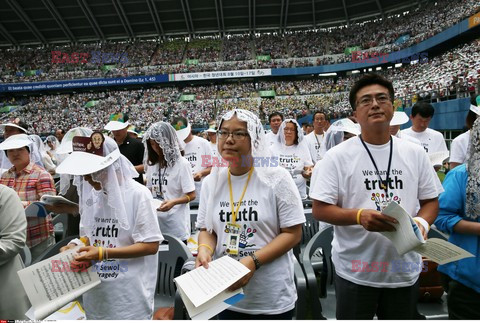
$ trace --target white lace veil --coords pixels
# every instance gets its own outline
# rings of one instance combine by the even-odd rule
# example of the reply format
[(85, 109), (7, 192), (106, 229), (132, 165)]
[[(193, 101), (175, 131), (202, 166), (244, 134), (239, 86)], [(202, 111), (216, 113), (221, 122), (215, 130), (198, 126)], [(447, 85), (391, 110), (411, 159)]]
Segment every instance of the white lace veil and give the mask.
[(470, 135), (470, 141), (467, 156), (466, 168), (468, 172), (468, 177), (466, 191), (466, 209), (465, 216), (472, 220), (476, 220), (480, 213), (480, 118), (477, 118), (474, 123)]
[(150, 126), (144, 134), (142, 140), (145, 146), (144, 165), (148, 166), (148, 154), (147, 141), (151, 139), (155, 140), (161, 148), (168, 167), (173, 167), (178, 160), (181, 156), (180, 149), (181, 146), (177, 135), (175, 130), (169, 123), (163, 122), (157, 122)]
[(281, 124), (277, 133), (278, 134), (277, 136), (278, 140), (282, 145), (286, 145), (285, 134), (284, 130), (288, 122), (293, 122), (296, 126), (297, 132), (298, 144), (299, 144), (303, 141), (304, 137), (303, 130), (296, 120), (294, 119), (285, 119)]
[[(247, 130), (249, 134), (251, 146), (251, 154), (253, 158), (265, 159), (266, 158), (271, 161), (273, 158), (269, 148), (269, 144), (265, 137), (265, 132), (259, 118), (253, 113), (249, 111), (241, 109), (234, 109), (224, 114), (220, 120), (217, 129), (221, 129), (222, 121), (229, 120), (235, 116), (240, 120), (247, 123)], [(255, 167), (254, 171), (261, 181), (273, 189), (276, 197), (280, 200), (288, 204), (295, 204), (300, 203), (298, 207), (302, 207), (301, 202), (297, 188), (294, 186), (287, 185), (283, 179), (287, 176), (288, 172), (283, 168), (271, 165), (278, 165), (278, 162), (274, 163), (271, 162), (266, 164), (258, 163), (260, 167)], [(213, 229), (213, 219), (214, 199), (216, 195), (225, 193), (218, 191), (218, 185), (220, 181), (226, 180), (226, 176), (221, 176), (226, 174), (226, 168), (219, 166), (213, 166), (210, 175), (214, 186), (212, 192), (208, 198), (206, 210), (206, 229), (211, 233)], [(217, 139), (217, 148), (220, 153), (219, 141)], [(291, 197), (298, 194), (298, 200)]]
[[(87, 230), (95, 229), (96, 225), (94, 214), (101, 212), (109, 214), (118, 221), (120, 227), (125, 230), (129, 230), (129, 226), (125, 202), (129, 193), (135, 183), (134, 178), (138, 177), (138, 174), (131, 162), (124, 156), (120, 154), (120, 157), (111, 165), (92, 174), (92, 179), (97, 182), (101, 182), (102, 188), (100, 191), (95, 190), (82, 176), (74, 176), (73, 184), (77, 186), (77, 190), (79, 195), (79, 205), (81, 217), (81, 225)], [(103, 144), (103, 155), (106, 156), (115, 150), (119, 148), (115, 141), (109, 137), (105, 137), (105, 141)]]

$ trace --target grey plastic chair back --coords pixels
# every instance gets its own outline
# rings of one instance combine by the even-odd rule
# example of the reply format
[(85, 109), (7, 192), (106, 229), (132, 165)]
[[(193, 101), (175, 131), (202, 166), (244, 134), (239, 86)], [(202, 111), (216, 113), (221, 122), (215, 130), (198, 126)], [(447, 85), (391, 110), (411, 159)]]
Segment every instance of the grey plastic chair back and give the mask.
[(67, 235), (68, 223), (69, 219), (69, 215), (65, 213), (63, 213), (55, 216), (52, 220), (52, 225), (53, 223), (55, 233), (56, 241), (60, 241), (64, 239)]
[(155, 308), (162, 307), (170, 307), (174, 305), (176, 288), (173, 279), (180, 275), (182, 266), (188, 258), (193, 257), (190, 251), (181, 240), (168, 234), (163, 234), (165, 240), (168, 244), (168, 250), (162, 250), (162, 248), (167, 248), (162, 245), (158, 255), (158, 271), (155, 294)]
[[(324, 319), (322, 313), (322, 306), (320, 301), (320, 297), (325, 297), (327, 293), (326, 288), (328, 283), (333, 283), (333, 275), (334, 267), (331, 258), (331, 243), (333, 239), (333, 227), (331, 226), (317, 232), (307, 244), (302, 255), (302, 263), (307, 281), (307, 286), (309, 291), (312, 304), (313, 319)], [(320, 288), (318, 285), (316, 274), (312, 262), (312, 257), (318, 248), (322, 248), (323, 262), (322, 271), (320, 274)]]
[(76, 238), (79, 238), (79, 236), (69, 236), (56, 243), (56, 244), (50, 247), (41, 254), (38, 258), (34, 259), (32, 264), (35, 264), (41, 261), (49, 258), (59, 253), (60, 252), (60, 248), (67, 245), (70, 241)]
[(19, 253), (25, 266), (26, 267), (30, 266), (32, 262), (32, 256), (29, 248), (25, 245)]

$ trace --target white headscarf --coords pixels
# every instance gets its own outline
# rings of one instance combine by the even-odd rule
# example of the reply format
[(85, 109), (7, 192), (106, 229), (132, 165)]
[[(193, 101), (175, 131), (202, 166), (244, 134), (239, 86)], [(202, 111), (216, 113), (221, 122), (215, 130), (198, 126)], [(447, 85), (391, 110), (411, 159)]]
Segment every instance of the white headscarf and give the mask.
[[(55, 152), (60, 145), (60, 143), (56, 137), (52, 135), (50, 135), (46, 137), (45, 146), (46, 144), (45, 149), (47, 151), (51, 151)], [(54, 148), (53, 149), (48, 145), (48, 141), (49, 142), (53, 143)]]
[[(78, 127), (77, 128), (73, 128), (68, 131), (64, 136), (59, 146), (56, 146), (57, 162), (57, 166), (60, 165), (63, 160), (67, 157), (69, 153), (73, 152), (72, 140), (74, 136), (80, 136), (89, 137), (93, 132), (90, 128)], [(60, 186), (59, 195), (66, 195), (70, 186), (70, 182), (73, 176), (66, 174), (60, 174)]]
[[(35, 141), (32, 138), (33, 135), (20, 134), (28, 137), (32, 143), (28, 145), (30, 162), (32, 162), (42, 167), (44, 167), (40, 153)], [(6, 155), (6, 154), (5, 150), (0, 159), (1, 165), (0, 169), (1, 168), (7, 170), (11, 168), (13, 166), (10, 161)], [(40, 138), (41, 137), (36, 136), (39, 138), (40, 142), (42, 142)], [(13, 135), (16, 136), (18, 135)]]
[(344, 141), (344, 132), (348, 132), (357, 135), (360, 133), (360, 128), (358, 124), (356, 124), (348, 118), (344, 118), (336, 121), (331, 125), (325, 133), (324, 139), (324, 143), (321, 147), (321, 155), (324, 156), (327, 151), (332, 148)]
[(285, 133), (284, 130), (288, 122), (289, 123), (290, 122), (295, 124), (297, 131), (298, 144), (299, 144), (303, 141), (304, 137), (303, 129), (301, 127), (295, 119), (285, 119), (281, 124), (279, 128), (278, 135), (277, 134), (278, 141), (284, 145), (286, 145)]
[(152, 124), (147, 130), (144, 134), (142, 140), (145, 146), (144, 165), (147, 165), (148, 159), (148, 154), (147, 141), (151, 139), (155, 140), (158, 144), (162, 151), (168, 167), (173, 167), (178, 160), (181, 156), (180, 149), (180, 143), (178, 137), (174, 128), (168, 123), (162, 121)]
[(33, 134), (29, 135), (28, 134), (29, 139), (33, 142), (33, 149), (31, 153), (31, 159), (33, 159), (33, 162), (43, 167), (45, 167), (43, 163), (43, 156), (46, 155), (46, 151), (42, 140), (38, 135)]
[[(234, 109), (224, 114), (220, 120), (217, 129), (221, 129), (222, 122), (229, 120), (235, 116), (240, 120), (247, 123), (247, 130), (250, 138), (251, 150), (251, 154), (253, 158), (273, 158), (270, 151), (268, 142), (265, 137), (265, 132), (259, 118), (253, 113), (249, 111), (241, 109)], [(302, 207), (300, 197), (298, 191), (295, 186), (288, 186), (283, 179), (287, 176), (288, 172), (283, 168), (279, 167), (272, 167), (270, 163), (264, 166), (261, 162), (259, 167), (255, 167), (254, 171), (260, 180), (274, 191), (276, 197), (281, 201), (290, 205), (299, 203), (299, 207)], [(213, 219), (214, 199), (217, 194), (222, 194), (225, 192), (218, 192), (219, 181), (224, 179), (219, 176), (220, 172), (223, 167), (217, 166), (213, 166), (209, 176), (212, 177), (213, 187), (212, 193), (208, 198), (206, 210), (206, 229), (211, 233), (213, 229)], [(220, 153), (222, 147), (219, 147), (219, 141), (217, 141), (217, 148)], [(298, 194), (298, 198), (291, 197)]]
[[(102, 184), (102, 189), (99, 191), (95, 190), (82, 176), (74, 176), (73, 184), (77, 187), (79, 198), (79, 205), (81, 217), (81, 225), (88, 230), (93, 230), (97, 226), (93, 215), (99, 212), (110, 213), (118, 222), (122, 229), (128, 230), (129, 226), (125, 202), (130, 190), (135, 183), (134, 178), (138, 177), (138, 174), (131, 162), (125, 156), (121, 156), (111, 165), (95, 173), (91, 174), (93, 180)], [(109, 137), (105, 137), (105, 141), (103, 144), (103, 155), (106, 156), (115, 150), (119, 148), (115, 141)]]
[(480, 118), (477, 118), (474, 123), (470, 135), (470, 141), (467, 156), (466, 168), (468, 173), (468, 177), (466, 191), (466, 215), (469, 219), (476, 220), (480, 214)]

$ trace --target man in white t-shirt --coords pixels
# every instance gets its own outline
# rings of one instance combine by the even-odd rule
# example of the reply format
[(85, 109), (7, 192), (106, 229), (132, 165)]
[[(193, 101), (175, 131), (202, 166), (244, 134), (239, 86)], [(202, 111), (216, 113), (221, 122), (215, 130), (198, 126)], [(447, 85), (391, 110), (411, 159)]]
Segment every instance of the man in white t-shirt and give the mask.
[(269, 117), (269, 123), (271, 128), (271, 132), (266, 133), (266, 141), (272, 145), (276, 142), (277, 142), (277, 134), (281, 124), (282, 123), (284, 119), (283, 115), (279, 112), (273, 112)]
[(179, 139), (185, 142), (184, 156), (190, 163), (195, 184), (195, 189), (197, 200), (199, 200), (203, 178), (210, 174), (213, 154), (212, 150), (208, 141), (192, 134), (191, 130), (191, 126), (186, 118), (182, 117), (176, 117), (171, 124), (176, 129)]
[(469, 130), (456, 137), (451, 143), (450, 164), (450, 169), (452, 169), (459, 165), (465, 163), (467, 159), (467, 150), (470, 140), (470, 129), (472, 128), (473, 124), (477, 117), (480, 113), (480, 110), (477, 106), (475, 98), (471, 98), (471, 106), (466, 118), (466, 126)]
[(321, 152), (321, 146), (324, 136), (324, 129), (326, 122), (326, 116), (324, 112), (320, 111), (316, 111), (313, 115), (313, 124), (314, 130), (304, 138), (309, 150), (311, 158), (314, 164), (318, 161), (322, 159)]
[(434, 108), (430, 103), (424, 102), (418, 102), (413, 106), (410, 118), (412, 122), (412, 127), (402, 130), (402, 136), (407, 135), (415, 138), (419, 140), (427, 153), (429, 154), (448, 150), (442, 133), (432, 129), (428, 128), (428, 126), (434, 114)]
[[(413, 251), (400, 256), (392, 242), (379, 232), (394, 231), (395, 219), (381, 213), (384, 207), (391, 201), (399, 203), (418, 224), (419, 229), (425, 238), (438, 212), (438, 194), (435, 182), (435, 174), (427, 156), (421, 146), (390, 136), (389, 123), (393, 115), (394, 90), (391, 82), (376, 74), (367, 74), (354, 84), (350, 92), (349, 100), (361, 129), (361, 135), (350, 139), (329, 150), (324, 156), (318, 176), (323, 179), (312, 184), (310, 196), (313, 200), (313, 215), (317, 219), (334, 225), (334, 238), (332, 244), (332, 259), (335, 266), (336, 310), (337, 319), (372, 319), (376, 314), (379, 319), (414, 319), (417, 313), (418, 280), (422, 265), (420, 255)], [(417, 214), (416, 209), (418, 201), (421, 206)]]

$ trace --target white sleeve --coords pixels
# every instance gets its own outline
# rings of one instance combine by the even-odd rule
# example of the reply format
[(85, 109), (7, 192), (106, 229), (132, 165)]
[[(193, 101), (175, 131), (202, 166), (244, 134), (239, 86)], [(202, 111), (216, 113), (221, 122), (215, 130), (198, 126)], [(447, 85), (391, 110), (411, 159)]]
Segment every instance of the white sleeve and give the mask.
[(195, 185), (192, 174), (191, 173), (191, 167), (188, 161), (184, 160), (186, 161), (181, 163), (181, 168), (179, 172), (180, 178), (180, 183), (182, 188), (182, 192), (185, 194), (195, 191)]
[(310, 192), (310, 197), (313, 199), (324, 202), (330, 204), (336, 205), (338, 201), (339, 183), (339, 177), (337, 167), (335, 161), (332, 159), (331, 154), (327, 153), (318, 167), (316, 167), (317, 171), (316, 172), (315, 181), (311, 183)]
[(284, 169), (280, 170), (286, 174), (281, 176), (285, 179), (281, 181), (277, 184), (284, 187), (276, 188), (283, 192), (289, 191), (290, 193), (291, 199), (289, 199), (288, 203), (277, 198), (276, 201), (276, 208), (278, 212), (278, 216), (279, 220), (280, 228), (285, 228), (300, 224), (305, 222), (305, 218), (303, 206), (301, 198), (296, 185), (292, 177), (287, 175), (288, 172)]
[(313, 166), (314, 164), (310, 153), (309, 146), (308, 142), (305, 142), (305, 145), (302, 146), (301, 155), (301, 157), (304, 162), (304, 167), (309, 166)]
[(418, 197), (419, 200), (423, 200), (435, 198), (439, 196), (439, 192), (435, 178), (437, 175), (435, 171), (430, 162), (428, 155), (423, 152), (418, 154), (418, 160), (419, 170), (418, 174), (419, 178)]
[(451, 146), (450, 158), (449, 160), (451, 164), (451, 162), (460, 163), (464, 163), (466, 155), (462, 146), (462, 142), (459, 140), (453, 140)]
[(133, 201), (135, 208), (134, 221), (133, 226), (132, 237), (135, 243), (144, 242), (159, 242), (163, 241), (163, 237), (161, 233), (157, 217), (157, 212), (152, 202), (152, 196), (145, 187), (134, 188), (137, 192), (132, 192), (134, 196)]
[(200, 196), (199, 206), (198, 209), (197, 220), (196, 224), (197, 228), (206, 228), (206, 210), (208, 202), (208, 199), (211, 193), (211, 182), (212, 178), (211, 176), (207, 176), (204, 181), (202, 185), (202, 193)]
[[(209, 142), (205, 140), (206, 141), (202, 141), (204, 146), (204, 148), (203, 150), (205, 155), (210, 156), (212, 157), (212, 158), (208, 159), (211, 161), (214, 156), (212, 149)], [(207, 168), (209, 167), (202, 167), (202, 169)]]
[(152, 193), (152, 180), (153, 166), (148, 166), (145, 174), (146, 180), (146, 186)]

